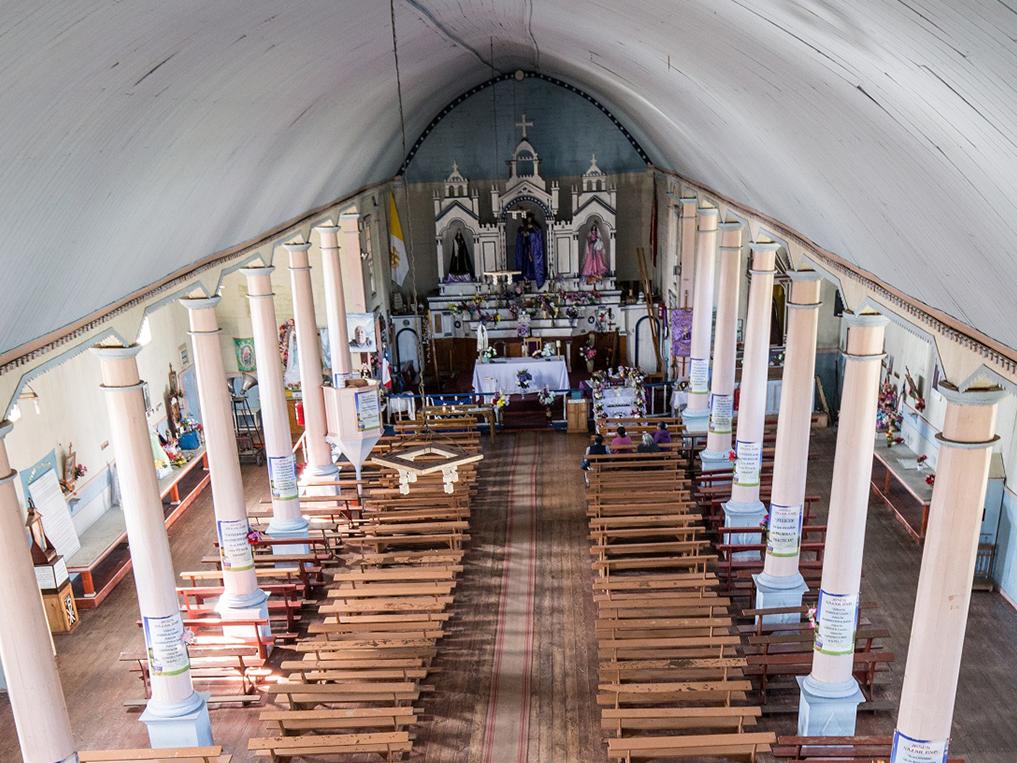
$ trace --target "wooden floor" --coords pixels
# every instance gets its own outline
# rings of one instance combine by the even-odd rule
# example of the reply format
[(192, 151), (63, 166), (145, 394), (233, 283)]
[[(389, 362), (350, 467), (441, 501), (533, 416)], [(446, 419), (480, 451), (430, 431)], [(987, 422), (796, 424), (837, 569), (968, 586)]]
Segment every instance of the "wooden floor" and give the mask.
[[(490, 692), (508, 494), (504, 473), (512, 447), (535, 448), (541, 438), (544, 465), (537, 477), (537, 565), (534, 603), (535, 627), (526, 760), (544, 763), (599, 763), (605, 760), (595, 702), (596, 665), (589, 557), (581, 472), (577, 468), (587, 438), (546, 432), (502, 433), (480, 471), (480, 489), (472, 519), (472, 540), (457, 593), (452, 634), (440, 643), (434, 693), (423, 706), (430, 719), (418, 732), (418, 759), (443, 763), (481, 760)], [(76, 738), (82, 748), (146, 746), (145, 726), (121, 707), (123, 699), (141, 696), (141, 683), (116, 659), (121, 650), (142, 648), (132, 576), (128, 577), (98, 610), (84, 612), (82, 625), (73, 635), (56, 637), (59, 665)], [(974, 593), (956, 708), (952, 753), (963, 756), (971, 763), (1013, 763), (1017, 754), (1017, 613), (998, 594)], [(862, 595), (871, 594), (880, 604), (879, 620), (892, 631), (891, 648), (899, 657), (888, 680), (888, 697), (896, 704), (902, 679), (921, 552), (879, 502), (870, 503)], [(169, 532), (176, 569), (193, 569), (208, 551), (213, 532), (210, 490), (205, 493)], [(234, 752), (234, 761), (252, 760), (246, 750), (246, 739), (263, 731), (256, 709), (213, 710), (211, 715), (217, 743)], [(822, 430), (814, 436), (808, 491), (824, 496), (818, 514), (825, 517), (835, 432)], [(5, 697), (0, 697), (0, 760), (19, 761), (13, 720)], [(249, 505), (266, 495), (265, 470), (247, 466), (244, 481)], [(860, 714), (859, 733), (891, 733), (894, 725), (891, 714)], [(789, 715), (766, 720), (763, 725), (784, 734), (795, 731), (796, 718)]]

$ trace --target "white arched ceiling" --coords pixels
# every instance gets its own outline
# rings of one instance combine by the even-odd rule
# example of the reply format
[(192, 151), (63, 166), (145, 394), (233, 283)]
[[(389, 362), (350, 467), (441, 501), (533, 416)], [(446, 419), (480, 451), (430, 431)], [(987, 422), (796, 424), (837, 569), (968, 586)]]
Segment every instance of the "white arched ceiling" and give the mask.
[[(1016, 348), (1014, 231), (1017, 226), (1017, 11), (1004, 0), (615, 0), (597, 3), (580, 0), (394, 0), (408, 139), (411, 143), (441, 107), (462, 91), (498, 72), (524, 67), (574, 82), (614, 110), (656, 162), (765, 213), (913, 296)], [(388, 2), (381, 0), (259, 0), (90, 2), (8, 0), (0, 17), (0, 249), (5, 279), (0, 315), (0, 353), (64, 325), (176, 270), (396, 171), (402, 156)]]

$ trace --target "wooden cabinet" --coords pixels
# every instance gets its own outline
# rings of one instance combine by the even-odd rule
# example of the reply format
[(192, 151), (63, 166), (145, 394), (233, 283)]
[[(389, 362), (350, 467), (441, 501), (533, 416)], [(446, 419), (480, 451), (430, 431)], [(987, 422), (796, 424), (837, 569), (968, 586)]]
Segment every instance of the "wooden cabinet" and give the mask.
[(72, 585), (68, 579), (57, 591), (43, 591), (42, 597), (47, 620), (52, 633), (66, 633), (75, 629), (79, 621)]
[(589, 430), (589, 401), (584, 398), (580, 399), (569, 399), (567, 402), (567, 431), (570, 433), (587, 433)]

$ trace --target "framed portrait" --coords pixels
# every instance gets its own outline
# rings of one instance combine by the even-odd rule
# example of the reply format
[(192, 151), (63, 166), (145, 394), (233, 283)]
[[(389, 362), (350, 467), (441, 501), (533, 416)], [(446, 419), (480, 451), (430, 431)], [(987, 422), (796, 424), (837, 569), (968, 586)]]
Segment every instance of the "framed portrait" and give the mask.
[(235, 338), (234, 340), (238, 371), (243, 372), (251, 372), (256, 370), (256, 362), (253, 338)]
[(375, 314), (371, 313), (347, 313), (348, 340), (351, 352), (377, 352), (377, 346), (375, 328)]

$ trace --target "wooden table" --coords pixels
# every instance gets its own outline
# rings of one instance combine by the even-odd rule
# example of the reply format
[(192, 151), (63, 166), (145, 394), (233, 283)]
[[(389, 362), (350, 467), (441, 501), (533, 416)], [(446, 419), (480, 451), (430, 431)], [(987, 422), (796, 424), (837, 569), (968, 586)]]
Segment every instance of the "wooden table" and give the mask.
[(894, 513), (897, 519), (908, 533), (916, 542), (921, 543), (925, 537), (933, 489), (925, 480), (930, 472), (923, 469), (905, 470), (897, 459), (915, 459), (919, 456), (903, 444), (888, 448), (883, 433), (876, 436), (871, 489)]
[[(80, 609), (97, 608), (130, 571), (132, 566), (126, 542), (127, 536), (124, 516), (121, 507), (112, 507), (81, 535), (82, 548), (68, 560), (68, 572), (80, 575), (79, 584), (75, 585), (75, 602)], [(188, 452), (192, 459), (159, 481), (160, 495), (163, 500), (166, 528), (170, 527), (201, 493), (210, 482), (206, 450), (202, 448)], [(179, 484), (201, 464), (201, 476), (183, 495)]]

